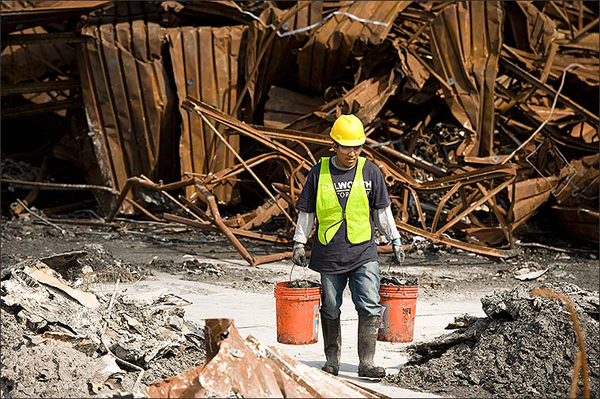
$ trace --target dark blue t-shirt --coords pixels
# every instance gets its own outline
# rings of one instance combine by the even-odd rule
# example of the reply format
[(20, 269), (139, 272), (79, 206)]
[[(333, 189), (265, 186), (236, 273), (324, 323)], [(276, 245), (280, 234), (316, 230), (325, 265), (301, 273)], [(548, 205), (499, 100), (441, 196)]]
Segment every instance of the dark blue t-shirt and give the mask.
[[(322, 273), (331, 274), (338, 274), (350, 271), (368, 262), (378, 260), (377, 247), (374, 239), (374, 222), (370, 211), (371, 240), (365, 243), (357, 244), (352, 244), (347, 240), (346, 223), (345, 219), (341, 224), (331, 242), (327, 245), (320, 244), (316, 233), (313, 238), (313, 242), (309, 268)], [(390, 200), (382, 173), (375, 164), (367, 160), (363, 168), (363, 179), (371, 210), (385, 208), (390, 205)], [(310, 171), (305, 185), (296, 204), (297, 210), (309, 213), (316, 213), (316, 197), (321, 164), (319, 161)], [(356, 167), (346, 171), (336, 168), (330, 159), (330, 171), (336, 194), (342, 208), (345, 208), (352, 183), (355, 177)]]

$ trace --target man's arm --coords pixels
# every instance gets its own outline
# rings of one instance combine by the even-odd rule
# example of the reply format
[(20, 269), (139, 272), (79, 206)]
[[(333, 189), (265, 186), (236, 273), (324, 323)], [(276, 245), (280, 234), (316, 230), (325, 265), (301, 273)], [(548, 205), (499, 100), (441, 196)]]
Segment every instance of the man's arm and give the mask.
[(307, 241), (313, 226), (315, 214), (302, 211), (299, 211), (298, 220), (297, 219), (295, 234), (293, 239), (295, 243), (293, 247), (292, 262), (297, 265), (302, 266), (307, 266), (306, 259), (306, 253), (304, 247)]
[(388, 242), (392, 241), (396, 239), (400, 239), (400, 235), (397, 229), (393, 215), (391, 210), (391, 206), (387, 206), (386, 208), (378, 209), (373, 209), (375, 223), (380, 232), (387, 238)]
[(306, 244), (309, 236), (312, 230), (314, 223), (315, 213), (311, 213), (299, 211), (298, 219), (296, 225), (295, 235), (294, 235), (293, 239), (295, 243)]
[(391, 206), (387, 206), (386, 208), (378, 209), (373, 210), (375, 223), (378, 228), (386, 237), (388, 241), (391, 241), (394, 257), (397, 263), (401, 265), (404, 263), (405, 255), (399, 233), (391, 210)]

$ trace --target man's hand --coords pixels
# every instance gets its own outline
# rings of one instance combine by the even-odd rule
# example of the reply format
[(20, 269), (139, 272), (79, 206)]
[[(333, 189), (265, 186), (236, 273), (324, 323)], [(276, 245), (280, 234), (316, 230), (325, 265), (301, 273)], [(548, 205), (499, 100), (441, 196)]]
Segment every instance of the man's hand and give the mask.
[(405, 253), (400, 238), (397, 238), (392, 241), (392, 246), (396, 262), (401, 265), (404, 263), (405, 257)]
[(305, 266), (307, 265), (306, 260), (306, 255), (305, 251), (304, 244), (296, 243), (293, 248), (292, 262), (296, 265), (301, 266)]

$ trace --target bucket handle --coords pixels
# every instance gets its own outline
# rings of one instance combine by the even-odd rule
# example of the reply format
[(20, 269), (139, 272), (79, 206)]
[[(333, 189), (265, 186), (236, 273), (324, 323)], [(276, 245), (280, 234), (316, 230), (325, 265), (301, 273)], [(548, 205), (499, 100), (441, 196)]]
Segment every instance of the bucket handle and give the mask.
[[(409, 276), (403, 262), (399, 264), (400, 268), (400, 272), (399, 273), (400, 277), (407, 277)], [(392, 276), (390, 275), (391, 265), (395, 263), (394, 260), (390, 260), (388, 266), (387, 271), (381, 276)]]
[[(292, 267), (290, 273), (289, 281), (292, 282), (292, 273), (295, 265), (296, 264), (292, 263)], [(308, 266), (308, 264), (305, 260), (302, 265), (303, 269), (304, 268)]]

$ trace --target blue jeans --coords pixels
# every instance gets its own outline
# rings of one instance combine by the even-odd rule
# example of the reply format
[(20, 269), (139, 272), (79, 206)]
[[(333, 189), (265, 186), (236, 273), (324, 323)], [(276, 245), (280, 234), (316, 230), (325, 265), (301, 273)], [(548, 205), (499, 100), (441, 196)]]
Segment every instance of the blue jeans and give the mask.
[(338, 274), (329, 274), (321, 273), (322, 296), (321, 297), (321, 314), (322, 318), (331, 319), (336, 319), (340, 317), (343, 292), (349, 282), (352, 299), (359, 316), (380, 316), (381, 310), (379, 291), (380, 286), (379, 273), (379, 261), (371, 261), (349, 272)]

